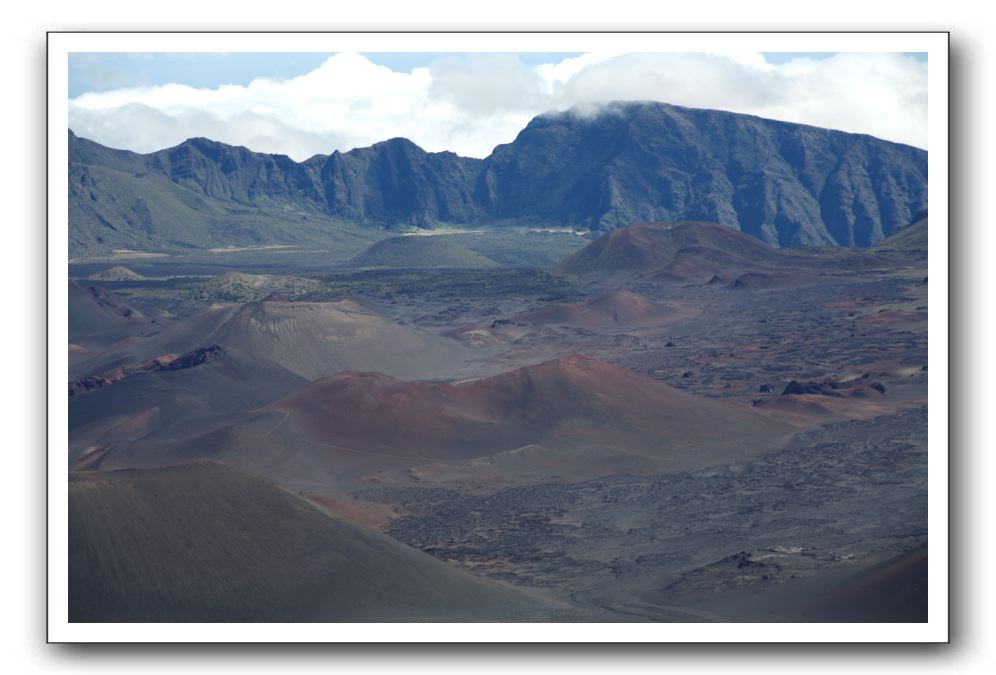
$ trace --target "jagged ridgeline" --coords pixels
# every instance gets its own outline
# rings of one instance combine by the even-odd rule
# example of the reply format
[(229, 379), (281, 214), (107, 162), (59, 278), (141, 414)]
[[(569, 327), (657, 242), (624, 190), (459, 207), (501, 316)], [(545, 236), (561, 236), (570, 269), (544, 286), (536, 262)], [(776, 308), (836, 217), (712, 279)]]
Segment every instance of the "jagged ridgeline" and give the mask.
[(80, 255), (116, 249), (156, 251), (269, 244), (321, 245), (354, 254), (370, 243), (371, 230), (456, 226), (503, 227), (565, 227), (599, 232), (641, 222), (691, 220), (721, 222), (777, 247), (824, 245), (870, 246), (923, 216), (927, 209), (927, 153), (923, 150), (870, 137), (720, 111), (684, 108), (656, 102), (614, 103), (590, 112), (575, 110), (536, 116), (512, 143), (498, 146), (487, 159), (462, 158), (450, 152), (428, 153), (407, 139), (397, 138), (350, 151), (315, 156), (303, 162), (198, 138), (148, 155), (112, 149), (69, 134), (70, 254)]

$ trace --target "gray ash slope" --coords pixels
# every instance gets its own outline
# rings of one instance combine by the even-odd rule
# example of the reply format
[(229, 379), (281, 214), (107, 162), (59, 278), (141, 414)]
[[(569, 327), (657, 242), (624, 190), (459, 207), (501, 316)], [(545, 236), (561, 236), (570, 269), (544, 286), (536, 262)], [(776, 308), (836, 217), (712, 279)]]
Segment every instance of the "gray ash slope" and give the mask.
[(106, 346), (127, 336), (153, 334), (163, 328), (164, 324), (156, 322), (163, 317), (148, 316), (138, 307), (122, 297), (99, 286), (73, 280), (68, 281), (68, 334), (71, 342), (92, 345)]
[(265, 481), (218, 464), (206, 463), (144, 471), (74, 472), (69, 474), (69, 614), (72, 621), (267, 621), (482, 621), (551, 619), (563, 610), (559, 605), (456, 570), (375, 531), (328, 514), (295, 495)]
[(726, 112), (685, 108), (654, 101), (610, 104), (591, 116), (574, 110), (536, 116), (512, 143), (499, 146), (485, 159), (464, 158), (448, 152), (428, 153), (407, 139), (395, 138), (372, 146), (296, 162), (285, 156), (259, 153), (201, 138), (191, 139), (175, 147), (145, 155), (110, 149), (69, 133), (71, 254), (133, 247), (166, 250), (213, 245), (326, 242), (348, 225), (366, 228), (431, 227), (447, 224), (558, 226), (600, 231), (651, 220), (704, 220), (722, 223), (780, 247), (827, 244), (869, 246), (918, 218), (927, 208), (927, 152), (870, 137)]

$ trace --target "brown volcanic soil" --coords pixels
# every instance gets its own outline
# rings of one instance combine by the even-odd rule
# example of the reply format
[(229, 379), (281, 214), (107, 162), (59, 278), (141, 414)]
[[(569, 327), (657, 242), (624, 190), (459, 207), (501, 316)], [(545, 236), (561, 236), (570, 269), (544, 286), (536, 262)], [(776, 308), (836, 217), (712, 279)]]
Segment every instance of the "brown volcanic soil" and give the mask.
[(690, 279), (705, 276), (705, 281), (718, 272), (729, 274), (732, 267), (751, 269), (778, 261), (783, 257), (778, 250), (770, 247), (755, 238), (728, 227), (713, 223), (684, 221), (676, 223), (650, 223), (628, 226), (608, 233), (556, 266), (554, 270), (562, 274), (577, 275), (621, 273), (627, 275), (651, 272), (669, 273), (678, 278)]
[(926, 401), (894, 394), (880, 382), (871, 377), (871, 372), (866, 372), (864, 376), (847, 378), (841, 380), (826, 378), (822, 380), (803, 382), (791, 381), (781, 394), (752, 399), (754, 407), (788, 424), (802, 428), (837, 420), (864, 420), (923, 405)]
[(588, 357), (574, 356), (514, 370), (494, 377), (456, 383), (403, 382), (378, 374), (348, 373), (318, 381), (267, 408), (286, 413), (309, 437), (349, 448), (424, 459), (472, 459), (533, 444), (565, 449), (600, 448), (626, 451), (664, 463), (685, 466), (715, 459), (717, 449), (740, 457), (751, 450), (778, 444), (787, 428), (742, 404), (693, 396), (645, 376)]
[(584, 303), (550, 305), (512, 316), (511, 321), (530, 324), (547, 324), (568, 325), (595, 328), (622, 325), (634, 327), (651, 327), (667, 325), (700, 315), (702, 311), (692, 307), (651, 301), (640, 295), (629, 291), (617, 291), (606, 294)]
[(348, 499), (336, 499), (322, 495), (302, 494), (304, 498), (335, 516), (340, 516), (355, 523), (369, 527), (378, 528), (388, 523), (397, 516), (397, 512), (387, 505), (364, 502)]
[(648, 273), (649, 278), (658, 281), (684, 283), (707, 283), (716, 278), (722, 279), (731, 275), (737, 277), (734, 282), (750, 275), (761, 275), (770, 268), (764, 266), (764, 260), (758, 261), (733, 253), (705, 246), (698, 246), (678, 251), (671, 259), (665, 259), (655, 270)]
[(202, 418), (197, 423), (163, 426), (141, 438), (122, 439), (86, 465), (105, 470), (133, 467), (151, 467), (209, 459), (223, 461), (311, 495), (347, 502), (352, 490), (379, 485), (450, 484), (477, 491), (544, 481), (578, 480), (621, 473), (668, 472), (745, 459), (778, 448), (797, 428), (741, 401), (713, 399), (683, 392), (651, 378), (587, 357), (575, 356), (517, 369), (492, 377), (454, 383), (403, 381), (372, 373), (344, 373), (315, 382), (255, 412)]
[(804, 394), (774, 397), (761, 400), (755, 408), (770, 414), (772, 418), (800, 428), (807, 428), (815, 425), (837, 420), (857, 420), (870, 419), (920, 405), (923, 401), (903, 401), (879, 396), (869, 393), (869, 396), (835, 397), (818, 394)]
[(464, 573), (381, 533), (328, 514), (303, 499), (268, 482), (218, 464), (208, 463), (158, 469), (69, 473), (69, 621), (206, 621), (483, 621), (556, 620), (563, 607), (553, 601)]
[(733, 228), (710, 222), (681, 221), (676, 223), (648, 223), (628, 226), (609, 232), (554, 267), (553, 272), (603, 285), (635, 278), (652, 282), (688, 284), (724, 283), (737, 287), (786, 287), (823, 283), (852, 269), (868, 270), (896, 264), (896, 260), (887, 255), (870, 255), (863, 251), (844, 249), (776, 249)]

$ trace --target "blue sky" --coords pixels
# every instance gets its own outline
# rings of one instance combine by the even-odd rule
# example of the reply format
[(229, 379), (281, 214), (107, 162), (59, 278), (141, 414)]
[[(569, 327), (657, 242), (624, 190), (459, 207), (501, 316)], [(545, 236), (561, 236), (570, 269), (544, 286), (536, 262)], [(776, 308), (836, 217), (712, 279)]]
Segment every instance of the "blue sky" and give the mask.
[(198, 87), (213, 88), (223, 84), (247, 84), (256, 77), (287, 78), (302, 74), (316, 68), (332, 54), (324, 53), (282, 53), (278, 54), (256, 53), (70, 53), (69, 58), (69, 97), (74, 98), (85, 92), (100, 92), (119, 88), (177, 83)]
[[(177, 83), (204, 88), (213, 88), (227, 84), (247, 85), (256, 77), (286, 79), (307, 73), (322, 64), (332, 53), (150, 53), (74, 53), (69, 56), (69, 97), (74, 98), (86, 92), (100, 92), (119, 88)], [(417, 67), (429, 66), (432, 62), (454, 56), (443, 52), (420, 52), (416, 53), (363, 53), (371, 62), (405, 73)], [(798, 58), (824, 59), (833, 55), (825, 52), (762, 52), (770, 64), (782, 64)], [(547, 63), (555, 63), (580, 53), (517, 53), (516, 57), (523, 63), (530, 66)], [(916, 54), (917, 60), (926, 61), (926, 54)]]
[[(762, 52), (769, 63), (774, 64), (782, 64), (798, 58), (825, 59), (833, 56), (834, 52)], [(927, 53), (923, 52), (906, 52), (904, 54), (915, 58), (919, 62), (926, 63), (927, 59)]]
[[(97, 92), (120, 88), (178, 83), (198, 87), (214, 88), (226, 84), (248, 85), (255, 77), (286, 79), (307, 73), (321, 64), (334, 53), (151, 53), (72, 53), (69, 57), (69, 97), (74, 98), (85, 92)], [(363, 53), (373, 63), (386, 66), (397, 72), (409, 72), (414, 68), (429, 65), (434, 62), (454, 55), (441, 52), (421, 52), (417, 53)], [(517, 58), (527, 65), (558, 62), (577, 53), (516, 53)]]

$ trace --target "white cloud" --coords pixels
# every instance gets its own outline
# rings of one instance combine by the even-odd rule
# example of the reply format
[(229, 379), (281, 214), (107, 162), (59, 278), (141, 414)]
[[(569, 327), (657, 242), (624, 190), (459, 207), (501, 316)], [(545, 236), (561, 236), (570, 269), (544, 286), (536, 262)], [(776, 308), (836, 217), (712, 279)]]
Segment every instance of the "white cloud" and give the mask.
[(622, 55), (624, 53), (614, 52), (591, 52), (575, 57), (566, 58), (557, 63), (536, 65), (536, 71), (546, 84), (547, 92), (552, 94), (566, 82), (587, 67)]
[(592, 53), (530, 68), (512, 55), (454, 55), (408, 73), (398, 73), (356, 54), (338, 53), (307, 74), (288, 80), (257, 79), (248, 84), (205, 89), (176, 84), (88, 93), (70, 100), (70, 126), (79, 135), (110, 146), (146, 152), (178, 144), (189, 137), (204, 136), (260, 151), (285, 153), (300, 161), (316, 154), (365, 146), (392, 137), (405, 136), (429, 151), (451, 150), (465, 156), (484, 157), (498, 144), (510, 142), (532, 116), (546, 111), (613, 100), (657, 100), (686, 106), (715, 108), (873, 135), (926, 148), (926, 65), (902, 54), (840, 54), (821, 60), (799, 59), (779, 65), (768, 64), (760, 54), (733, 52), (689, 54), (626, 54)]
[(170, 114), (144, 104), (130, 103), (121, 106), (102, 110), (78, 109), (71, 116), (70, 126), (77, 134), (113, 147), (146, 152), (173, 146), (186, 139), (200, 136), (234, 145), (242, 145), (257, 151), (284, 154), (303, 160), (317, 153), (316, 148), (321, 149), (356, 146), (356, 139), (334, 130), (311, 131), (289, 124), (277, 116), (249, 111), (239, 111), (225, 117), (205, 109), (186, 109)]

